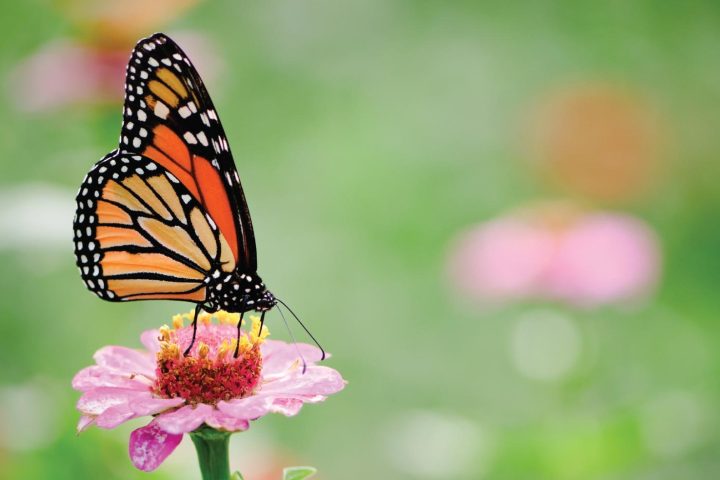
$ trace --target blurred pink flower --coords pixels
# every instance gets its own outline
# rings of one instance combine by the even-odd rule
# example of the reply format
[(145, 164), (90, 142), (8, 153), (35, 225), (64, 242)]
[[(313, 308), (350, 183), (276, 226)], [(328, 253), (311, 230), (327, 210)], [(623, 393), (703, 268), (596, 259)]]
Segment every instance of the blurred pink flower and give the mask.
[[(135, 38), (132, 42), (115, 45), (105, 45), (100, 39), (95, 43), (87, 44), (65, 39), (51, 41), (34, 54), (21, 62), (11, 72), (9, 77), (8, 96), (19, 110), (31, 112), (52, 110), (76, 104), (109, 104), (122, 102), (124, 95), (125, 71), (132, 46), (140, 38)], [(199, 34), (191, 33), (173, 34), (191, 57), (196, 60), (196, 66), (202, 73), (204, 78), (212, 78), (219, 66), (219, 62), (207, 40)]]
[(454, 246), (449, 263), (449, 273), (452, 280), (463, 293), (479, 300), (501, 302), (535, 299), (547, 299), (564, 301), (573, 305), (591, 307), (641, 298), (649, 293), (658, 281), (661, 260), (657, 236), (644, 222), (628, 215), (598, 212), (594, 213), (571, 212), (562, 208), (549, 213), (547, 209), (537, 209), (523, 214), (513, 214), (487, 222), (461, 235)]
[[(103, 2), (92, 0), (67, 0), (58, 5), (59, 10), (72, 24), (77, 34), (74, 39), (54, 39), (13, 68), (9, 75), (8, 96), (18, 109), (25, 111), (45, 111), (76, 104), (120, 103), (124, 96), (123, 83), (125, 79), (125, 70), (132, 48), (140, 38), (158, 30), (196, 5), (200, 0), (114, 0)], [(183, 45), (190, 57), (196, 59), (196, 65), (206, 79), (213, 75), (213, 64), (217, 64), (207, 41), (200, 34), (179, 32), (172, 35)]]
[(93, 38), (97, 43), (119, 45), (129, 43), (131, 47), (138, 39), (151, 33), (185, 14), (199, 3), (199, 0), (154, 0), (150, 2), (146, 0), (108, 0), (100, 2), (96, 0), (65, 0), (58, 5), (62, 12), (85, 38)]
[[(142, 351), (116, 346), (103, 347), (94, 356), (96, 364), (80, 371), (73, 380), (73, 387), (83, 393), (76, 406), (82, 414), (78, 427), (80, 432), (92, 424), (109, 429), (140, 416), (155, 416), (149, 424), (132, 432), (129, 447), (130, 459), (139, 470), (150, 471), (156, 469), (181, 441), (183, 435), (206, 425), (212, 428), (232, 432), (249, 429), (249, 422), (272, 412), (292, 416), (298, 413), (304, 403), (316, 403), (343, 389), (346, 382), (336, 370), (314, 364), (322, 358), (319, 349), (307, 344), (292, 345), (279, 341), (266, 340), (267, 327), (260, 333), (259, 319), (253, 316), (251, 332), (243, 332), (238, 346), (236, 325), (239, 315), (217, 312), (218, 323), (212, 323), (210, 315), (204, 314), (199, 322), (196, 341), (188, 357), (181, 353), (191, 341), (192, 327), (183, 327), (183, 318), (190, 318), (191, 314), (174, 317), (175, 328), (165, 327), (144, 332), (140, 338), (147, 351)], [(304, 374), (298, 352), (309, 362)], [(236, 359), (233, 354), (237, 346), (239, 354)]]
[(124, 72), (128, 57), (128, 50), (111, 50), (97, 49), (67, 40), (59, 40), (47, 44), (39, 51), (16, 67), (11, 76), (10, 89), (13, 93), (11, 99), (19, 109), (27, 111), (51, 110), (71, 103), (99, 103), (120, 102), (123, 97)]

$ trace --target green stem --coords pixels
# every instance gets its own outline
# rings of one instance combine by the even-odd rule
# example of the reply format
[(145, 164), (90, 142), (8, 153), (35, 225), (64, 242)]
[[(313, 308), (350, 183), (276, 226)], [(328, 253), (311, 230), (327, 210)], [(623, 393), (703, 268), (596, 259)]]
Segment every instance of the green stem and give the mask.
[(230, 433), (220, 431), (207, 427), (202, 427), (189, 434), (195, 446), (197, 452), (199, 464), (203, 480), (230, 480), (230, 473), (228, 452)]

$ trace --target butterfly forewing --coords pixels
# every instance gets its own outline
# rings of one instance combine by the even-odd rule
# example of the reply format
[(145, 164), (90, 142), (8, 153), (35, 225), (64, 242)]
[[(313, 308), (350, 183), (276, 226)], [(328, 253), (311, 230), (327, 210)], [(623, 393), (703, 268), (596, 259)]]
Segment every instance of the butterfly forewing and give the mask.
[(89, 289), (102, 298), (110, 300), (174, 299), (202, 302), (206, 299), (206, 283), (214, 268), (231, 273), (237, 265), (230, 244), (200, 203), (176, 176), (154, 160), (143, 156), (115, 151), (97, 163), (85, 178), (77, 197), (77, 211), (74, 223), (75, 252), (82, 277)]
[(257, 268), (255, 243), (250, 217), (240, 182), (219, 117), (198, 73), (188, 58), (174, 42), (164, 35), (157, 34), (139, 42), (133, 51), (127, 70), (123, 124), (120, 137), (120, 150), (143, 155), (163, 167), (183, 184), (188, 192), (210, 216), (228, 242), (240, 271), (255, 272)]

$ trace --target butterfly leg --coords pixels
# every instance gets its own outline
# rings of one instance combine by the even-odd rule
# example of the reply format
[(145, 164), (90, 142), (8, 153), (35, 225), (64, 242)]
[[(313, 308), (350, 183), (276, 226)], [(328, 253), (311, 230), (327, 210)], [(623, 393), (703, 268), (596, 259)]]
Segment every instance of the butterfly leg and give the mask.
[(245, 312), (241, 312), (240, 314), (240, 318), (237, 325), (237, 338), (236, 347), (234, 353), (234, 358), (237, 358), (239, 353), (239, 347), (241, 331), (241, 327), (243, 319), (244, 313)]
[(266, 312), (267, 311), (263, 311), (261, 314), (261, 318), (259, 331), (258, 336), (261, 337), (262, 335), (262, 331), (264, 324), (264, 319)]
[(188, 356), (190, 351), (194, 344), (196, 336), (197, 330), (197, 322), (199, 314), (201, 310), (201, 306), (199, 303), (196, 307), (193, 322), (192, 321), (193, 331), (192, 338), (190, 344), (184, 352), (184, 356)]

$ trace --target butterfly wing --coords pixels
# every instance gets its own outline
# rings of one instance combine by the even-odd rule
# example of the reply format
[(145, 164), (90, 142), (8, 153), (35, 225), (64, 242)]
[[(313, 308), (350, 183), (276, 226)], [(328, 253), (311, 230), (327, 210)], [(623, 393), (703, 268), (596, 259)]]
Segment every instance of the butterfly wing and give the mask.
[(142, 155), (156, 162), (177, 178), (211, 217), (229, 243), (239, 270), (254, 273), (257, 269), (256, 250), (252, 224), (242, 188), (219, 117), (199, 75), (189, 59), (175, 43), (163, 34), (156, 34), (139, 42), (133, 51), (127, 70), (124, 117), (120, 140), (120, 150)]
[(79, 269), (88, 288), (102, 298), (115, 301), (154, 299), (169, 299), (202, 302), (206, 299), (206, 282), (215, 271), (232, 272), (236, 266), (235, 258), (229, 242), (202, 205), (177, 177), (158, 162), (147, 157), (114, 151), (95, 165), (84, 179), (77, 197), (77, 209), (74, 225), (75, 252)]

